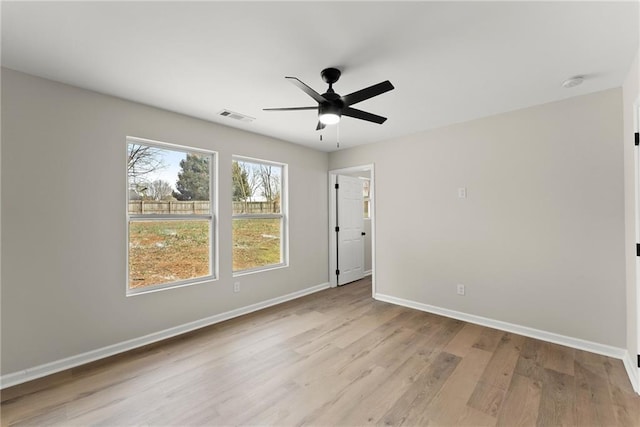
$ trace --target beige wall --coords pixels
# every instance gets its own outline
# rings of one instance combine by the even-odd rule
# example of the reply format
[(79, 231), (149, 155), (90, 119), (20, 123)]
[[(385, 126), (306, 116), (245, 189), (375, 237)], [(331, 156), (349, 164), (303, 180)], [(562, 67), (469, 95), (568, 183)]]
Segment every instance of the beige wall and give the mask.
[[(276, 140), (3, 69), (2, 74), (2, 317), (2, 375), (7, 374), (124, 341), (328, 282), (327, 154)], [(219, 155), (220, 281), (132, 297), (125, 297), (125, 261), (126, 235), (125, 210), (126, 168), (126, 135), (135, 136), (217, 151)], [(232, 293), (231, 252), (231, 159), (234, 154), (282, 162), (289, 164), (290, 267), (241, 277), (241, 293)]]
[[(331, 153), (329, 165), (331, 169), (374, 163), (376, 182), (376, 283), (378, 293), (622, 348), (626, 341), (625, 322), (624, 209), (622, 128), (622, 93), (619, 88), (525, 109), (371, 145)], [(466, 297), (456, 296), (456, 284), (466, 284)], [(468, 197), (462, 200), (457, 197), (458, 187), (467, 187)]]
[(635, 162), (634, 133), (638, 131), (634, 119), (635, 109), (634, 104), (640, 100), (640, 71), (638, 62), (640, 55), (640, 51), (633, 62), (623, 87), (624, 133), (624, 149), (625, 213), (626, 238), (625, 243), (626, 252), (627, 314), (627, 349), (635, 362), (635, 355), (640, 354), (638, 339), (639, 334), (638, 303), (638, 298), (636, 262), (636, 222), (635, 195)]

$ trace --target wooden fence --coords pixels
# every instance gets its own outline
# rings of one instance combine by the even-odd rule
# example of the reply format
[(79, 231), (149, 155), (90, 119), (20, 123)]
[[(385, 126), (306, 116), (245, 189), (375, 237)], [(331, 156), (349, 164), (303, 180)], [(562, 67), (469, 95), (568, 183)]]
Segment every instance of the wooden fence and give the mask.
[[(143, 200), (130, 200), (128, 209), (130, 214), (174, 214), (178, 215), (201, 214), (209, 214), (210, 201), (165, 201)], [(233, 214), (259, 214), (280, 213), (280, 206), (278, 201), (271, 202), (241, 201), (233, 201)]]
[(268, 202), (264, 201), (264, 202), (249, 201), (245, 202), (241, 201), (233, 201), (233, 214), (259, 214), (280, 213), (280, 205), (278, 201)]
[(201, 214), (210, 214), (210, 201), (165, 201), (143, 200), (129, 200), (129, 214), (174, 214), (178, 215)]

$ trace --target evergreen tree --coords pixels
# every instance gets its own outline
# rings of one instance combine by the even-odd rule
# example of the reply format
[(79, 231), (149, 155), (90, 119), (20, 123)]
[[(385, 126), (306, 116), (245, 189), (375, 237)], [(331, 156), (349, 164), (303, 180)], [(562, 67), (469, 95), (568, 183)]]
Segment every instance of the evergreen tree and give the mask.
[(186, 158), (180, 161), (180, 166), (183, 170), (178, 173), (178, 179), (176, 183), (176, 189), (178, 190), (173, 192), (173, 196), (178, 200), (183, 201), (194, 200), (205, 201), (209, 201), (210, 167), (208, 157), (195, 154), (187, 154)]

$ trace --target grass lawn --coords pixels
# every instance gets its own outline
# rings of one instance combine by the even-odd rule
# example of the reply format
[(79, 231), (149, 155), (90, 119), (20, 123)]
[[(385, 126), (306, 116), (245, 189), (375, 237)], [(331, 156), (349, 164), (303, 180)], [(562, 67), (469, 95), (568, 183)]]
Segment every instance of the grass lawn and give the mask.
[[(210, 274), (209, 256), (210, 246), (208, 221), (180, 221), (135, 221), (130, 223), (129, 252), (129, 261), (130, 289), (206, 276)], [(280, 219), (247, 219), (233, 221), (233, 271), (243, 270), (280, 262)]]
[(277, 264), (281, 262), (280, 253), (280, 219), (235, 219), (233, 223), (233, 270), (235, 271), (248, 269), (273, 264)]
[(130, 223), (129, 256), (129, 266), (130, 288), (137, 288), (155, 284), (160, 284), (193, 278), (206, 276), (210, 274), (209, 258), (209, 221), (137, 221)]

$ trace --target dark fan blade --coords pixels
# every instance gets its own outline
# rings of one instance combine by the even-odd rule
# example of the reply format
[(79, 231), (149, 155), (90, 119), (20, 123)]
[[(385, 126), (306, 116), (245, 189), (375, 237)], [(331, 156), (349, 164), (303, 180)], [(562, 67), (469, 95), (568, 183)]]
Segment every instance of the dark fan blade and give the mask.
[(345, 106), (349, 106), (352, 105), (394, 89), (394, 86), (388, 81), (383, 82), (352, 93), (341, 97), (342, 100)]
[(347, 108), (343, 108), (342, 113), (343, 116), (347, 116), (380, 124), (384, 123), (387, 119), (387, 118), (370, 113), (350, 107), (345, 107)]
[(319, 121), (318, 122), (316, 130), (320, 130), (324, 129), (326, 125)]
[(295, 77), (284, 77), (290, 80), (291, 82), (302, 90), (319, 103), (326, 102), (326, 99), (321, 95), (301, 81)]
[(262, 110), (264, 111), (288, 111), (309, 110), (317, 110), (319, 106), (316, 106), (312, 107), (295, 107), (275, 108), (266, 108)]

